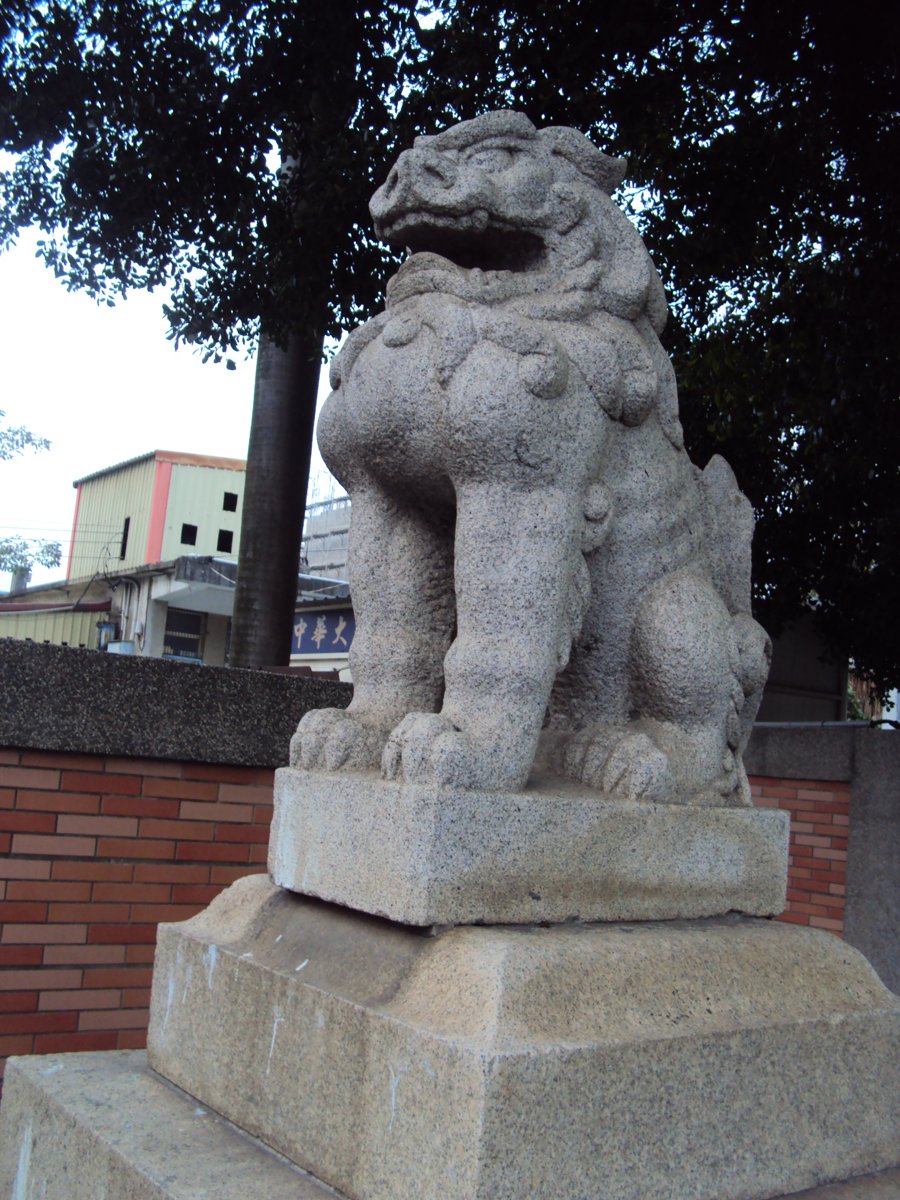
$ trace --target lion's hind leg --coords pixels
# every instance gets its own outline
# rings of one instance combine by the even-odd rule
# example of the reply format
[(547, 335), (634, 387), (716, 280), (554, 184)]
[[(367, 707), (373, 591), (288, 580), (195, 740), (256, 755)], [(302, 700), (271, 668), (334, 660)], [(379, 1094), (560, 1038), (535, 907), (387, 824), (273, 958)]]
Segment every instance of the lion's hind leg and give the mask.
[(566, 771), (618, 800), (709, 805), (739, 805), (749, 800), (740, 754), (744, 741), (748, 686), (745, 658), (758, 658), (757, 647), (741, 645), (742, 618), (732, 617), (709, 578), (687, 568), (665, 575), (649, 587), (639, 606), (630, 640), (628, 659), (630, 712), (628, 721), (586, 728), (573, 736), (565, 748)]
[(727, 803), (737, 784), (734, 746), (729, 745), (729, 718), (744, 696), (739, 683), (738, 652), (730, 613), (710, 580), (703, 574), (686, 568), (663, 576), (650, 587), (637, 615), (629, 650), (632, 711), (646, 734), (668, 759), (674, 799), (689, 803)]

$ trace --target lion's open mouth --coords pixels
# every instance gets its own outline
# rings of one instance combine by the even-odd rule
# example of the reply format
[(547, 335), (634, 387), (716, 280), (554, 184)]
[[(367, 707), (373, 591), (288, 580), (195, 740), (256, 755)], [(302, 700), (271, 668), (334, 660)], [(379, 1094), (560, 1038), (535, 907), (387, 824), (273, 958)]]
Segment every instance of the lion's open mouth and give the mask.
[(491, 222), (484, 209), (459, 217), (447, 217), (418, 213), (401, 214), (382, 227), (381, 236), (392, 245), (406, 247), (413, 253), (428, 252), (439, 255), (465, 270), (526, 272), (539, 268), (545, 257), (544, 241), (533, 232), (503, 227)]

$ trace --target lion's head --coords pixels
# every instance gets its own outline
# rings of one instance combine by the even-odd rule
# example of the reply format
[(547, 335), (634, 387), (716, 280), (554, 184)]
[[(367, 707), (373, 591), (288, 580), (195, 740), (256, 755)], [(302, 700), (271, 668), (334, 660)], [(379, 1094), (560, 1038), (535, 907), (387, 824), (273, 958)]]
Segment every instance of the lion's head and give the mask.
[(401, 293), (418, 289), (409, 276), (426, 271), (468, 276), (457, 285), (462, 291), (479, 290), (493, 302), (534, 293), (580, 294), (592, 297), (592, 305), (632, 319), (649, 309), (654, 326), (661, 328), (666, 306), (639, 235), (609, 197), (625, 175), (626, 161), (606, 155), (575, 129), (551, 127), (538, 130), (523, 113), (497, 110), (454, 126), (437, 135), (417, 138), (412, 149), (404, 151), (369, 204), (378, 236), (391, 245), (410, 249), (414, 260), (400, 273)]

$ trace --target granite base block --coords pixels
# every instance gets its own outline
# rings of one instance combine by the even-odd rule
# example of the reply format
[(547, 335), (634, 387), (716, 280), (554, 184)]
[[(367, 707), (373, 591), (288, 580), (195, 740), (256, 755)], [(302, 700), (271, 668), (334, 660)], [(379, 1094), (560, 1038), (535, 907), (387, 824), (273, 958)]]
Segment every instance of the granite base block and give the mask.
[[(0, 1123), (0, 1196), (5, 1200), (331, 1200), (340, 1194), (296, 1168), (217, 1115), (163, 1081), (147, 1067), (144, 1051), (130, 1051), (39, 1056), (9, 1059)], [(779, 1200), (896, 1200), (900, 1195), (900, 1168), (796, 1193)]]
[(505, 928), (458, 927), (435, 936), (291, 894), (255, 876), (238, 882), (192, 921), (160, 927), (149, 1036), (150, 1064), (175, 1084), (355, 1200), (763, 1200), (900, 1163), (900, 1095), (897, 1052), (900, 1005), (859, 954), (828, 933), (735, 916), (704, 921)]
[(274, 881), (285, 888), (411, 925), (531, 923), (577, 919), (587, 921), (654, 920), (705, 917), (736, 911), (759, 916), (781, 913), (785, 906), (789, 815), (775, 810), (607, 802), (578, 785), (559, 783), (515, 793), (447, 792), (382, 780), (373, 773), (319, 774), (286, 767), (276, 773), (275, 812), (270, 841), (269, 870)]

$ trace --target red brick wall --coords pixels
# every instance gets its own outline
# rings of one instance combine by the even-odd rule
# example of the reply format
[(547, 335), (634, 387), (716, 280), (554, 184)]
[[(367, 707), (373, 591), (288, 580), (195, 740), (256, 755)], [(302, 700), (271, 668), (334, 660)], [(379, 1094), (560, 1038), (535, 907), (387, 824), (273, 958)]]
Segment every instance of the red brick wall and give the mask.
[(272, 802), (272, 770), (252, 768), (0, 749), (0, 1060), (11, 1054), (142, 1047), (145, 1043), (151, 970), (157, 922), (183, 920), (201, 910), (221, 889), (243, 874), (264, 870)]
[[(148, 1017), (149, 987), (157, 923), (191, 917), (236, 877), (264, 869), (272, 798), (272, 770), (266, 769), (0, 749), (0, 1008), (0, 1060), (9, 1054), (143, 1047)], [(788, 910), (781, 919), (841, 932), (843, 924), (849, 796), (847, 784), (755, 778), (751, 781), (756, 804), (789, 809), (792, 820)]]
[(843, 782), (783, 780), (751, 776), (751, 788), (756, 806), (786, 809), (791, 815), (787, 910), (779, 919), (792, 923), (813, 926), (842, 935), (846, 889), (847, 846), (850, 803), (850, 785)]

